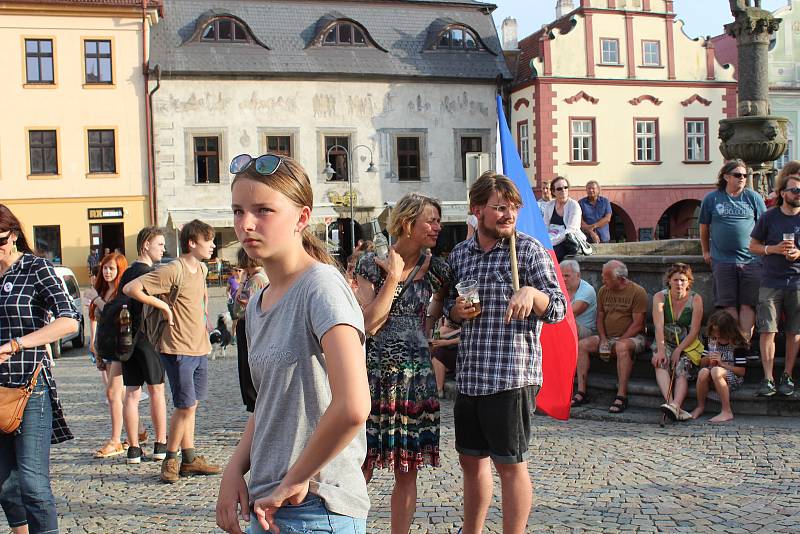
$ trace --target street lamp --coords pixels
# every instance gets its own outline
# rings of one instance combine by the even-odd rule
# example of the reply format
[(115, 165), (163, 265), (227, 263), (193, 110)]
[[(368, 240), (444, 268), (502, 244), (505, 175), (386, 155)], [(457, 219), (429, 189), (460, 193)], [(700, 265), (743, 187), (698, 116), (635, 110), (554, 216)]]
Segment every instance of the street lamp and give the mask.
[(333, 177), (335, 172), (330, 163), (329, 157), (332, 150), (337, 149), (341, 149), (346, 154), (347, 162), (349, 193), (351, 248), (351, 255), (354, 251), (355, 246), (354, 219), (354, 207), (352, 181), (352, 176), (353, 168), (351, 164), (351, 155), (357, 149), (362, 147), (368, 149), (370, 156), (370, 161), (366, 172), (371, 173), (378, 172), (373, 161), (373, 153), (370, 147), (364, 144), (355, 146), (349, 150), (345, 147), (341, 145), (334, 145), (329, 148), (326, 153), (326, 158), (327, 164), (324, 172), (329, 180)]

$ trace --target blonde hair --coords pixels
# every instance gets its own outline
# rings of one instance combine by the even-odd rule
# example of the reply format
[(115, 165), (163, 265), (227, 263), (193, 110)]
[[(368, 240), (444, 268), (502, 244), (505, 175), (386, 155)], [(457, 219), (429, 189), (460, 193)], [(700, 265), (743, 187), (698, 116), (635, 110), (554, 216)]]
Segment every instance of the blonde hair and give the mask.
[[(240, 179), (249, 179), (262, 184), (282, 194), (298, 207), (313, 207), (313, 193), (308, 175), (302, 166), (292, 158), (285, 156), (281, 156), (282, 161), (273, 174), (264, 176), (255, 171), (255, 165), (251, 164), (243, 171), (237, 174), (232, 182), (231, 187)], [(339, 264), (330, 254), (323, 243), (314, 235), (308, 225), (302, 230), (302, 244), (306, 252), (317, 261), (340, 268)]]
[(403, 196), (396, 204), (391, 215), (391, 220), (388, 226), (388, 230), (391, 235), (396, 238), (401, 236), (409, 232), (414, 223), (424, 210), (426, 206), (432, 206), (438, 211), (440, 218), (442, 211), (440, 203), (435, 199), (416, 193), (410, 193)]
[(520, 192), (514, 183), (511, 179), (503, 175), (490, 170), (485, 172), (474, 182), (469, 191), (469, 201), (470, 207), (486, 206), (492, 194), (496, 192), (500, 196), (506, 201), (521, 207), (523, 204)]

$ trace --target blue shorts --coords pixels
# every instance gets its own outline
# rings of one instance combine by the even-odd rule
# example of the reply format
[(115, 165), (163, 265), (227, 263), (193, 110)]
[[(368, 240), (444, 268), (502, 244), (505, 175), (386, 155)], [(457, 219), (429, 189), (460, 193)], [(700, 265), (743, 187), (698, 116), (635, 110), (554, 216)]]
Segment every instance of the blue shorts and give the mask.
[[(328, 510), (320, 497), (309, 493), (304, 501), (298, 505), (285, 505), (278, 510), (275, 515), (275, 521), (281, 533), (289, 533), (300, 532), (307, 533), (366, 534), (366, 520), (333, 513)], [(272, 528), (268, 531), (263, 530), (255, 514), (251, 512), (250, 517), (250, 525), (247, 530), (248, 534), (271, 534), (275, 532)]]
[(171, 355), (161, 353), (161, 359), (168, 378), (169, 384), (173, 399), (174, 408), (191, 408), (199, 401), (205, 401), (207, 397), (208, 375), (208, 360), (206, 356)]

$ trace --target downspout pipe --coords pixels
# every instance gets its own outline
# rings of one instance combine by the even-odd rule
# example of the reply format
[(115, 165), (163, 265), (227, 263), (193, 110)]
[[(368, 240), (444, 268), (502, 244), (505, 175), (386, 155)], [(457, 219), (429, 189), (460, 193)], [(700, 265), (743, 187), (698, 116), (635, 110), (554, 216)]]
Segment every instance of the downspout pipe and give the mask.
[(156, 194), (153, 134), (152, 94), (160, 88), (160, 69), (156, 68), (155, 74), (157, 83), (155, 88), (151, 91), (149, 89), (150, 77), (147, 12), (148, 0), (142, 0), (142, 41), (143, 61), (144, 93), (145, 107), (147, 159), (149, 213), (151, 225), (157, 225)]

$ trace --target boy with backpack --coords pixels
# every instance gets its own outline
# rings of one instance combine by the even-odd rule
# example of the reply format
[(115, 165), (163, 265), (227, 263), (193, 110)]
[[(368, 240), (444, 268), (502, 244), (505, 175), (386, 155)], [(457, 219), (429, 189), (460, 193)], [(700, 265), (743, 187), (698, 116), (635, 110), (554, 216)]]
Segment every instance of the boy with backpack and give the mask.
[[(206, 283), (207, 268), (202, 260), (209, 260), (215, 248), (213, 227), (196, 219), (184, 225), (180, 233), (181, 256), (176, 260), (127, 284), (123, 290), (125, 294), (161, 312), (164, 321), (154, 333), (149, 327), (147, 335), (159, 351), (170, 385), (175, 409), (170, 420), (166, 456), (162, 463), (160, 476), (161, 482), (176, 483), (181, 476), (217, 474), (221, 471), (219, 466), (208, 464), (203, 457), (195, 454), (194, 442), (195, 420), (198, 402), (207, 399), (208, 355), (211, 350), (207, 329), (207, 316), (208, 299)], [(177, 457), (179, 446), (181, 450), (180, 464)]]
[[(151, 419), (155, 434), (155, 439), (152, 457), (153, 461), (163, 461), (166, 456), (167, 448), (166, 408), (164, 387), (165, 373), (159, 352), (145, 335), (139, 335), (144, 304), (123, 294), (131, 316), (132, 333), (134, 344), (128, 359), (122, 358), (122, 375), (125, 388), (125, 400), (123, 410), (123, 417), (128, 438), (127, 464), (139, 464), (144, 456), (141, 448), (139, 432), (139, 404), (141, 397), (141, 386), (146, 383), (150, 397), (151, 408)], [(137, 245), (138, 257), (123, 274), (119, 284), (123, 288), (130, 282), (152, 271), (154, 263), (160, 262), (165, 252), (164, 230), (151, 226), (142, 229), (137, 235)]]

